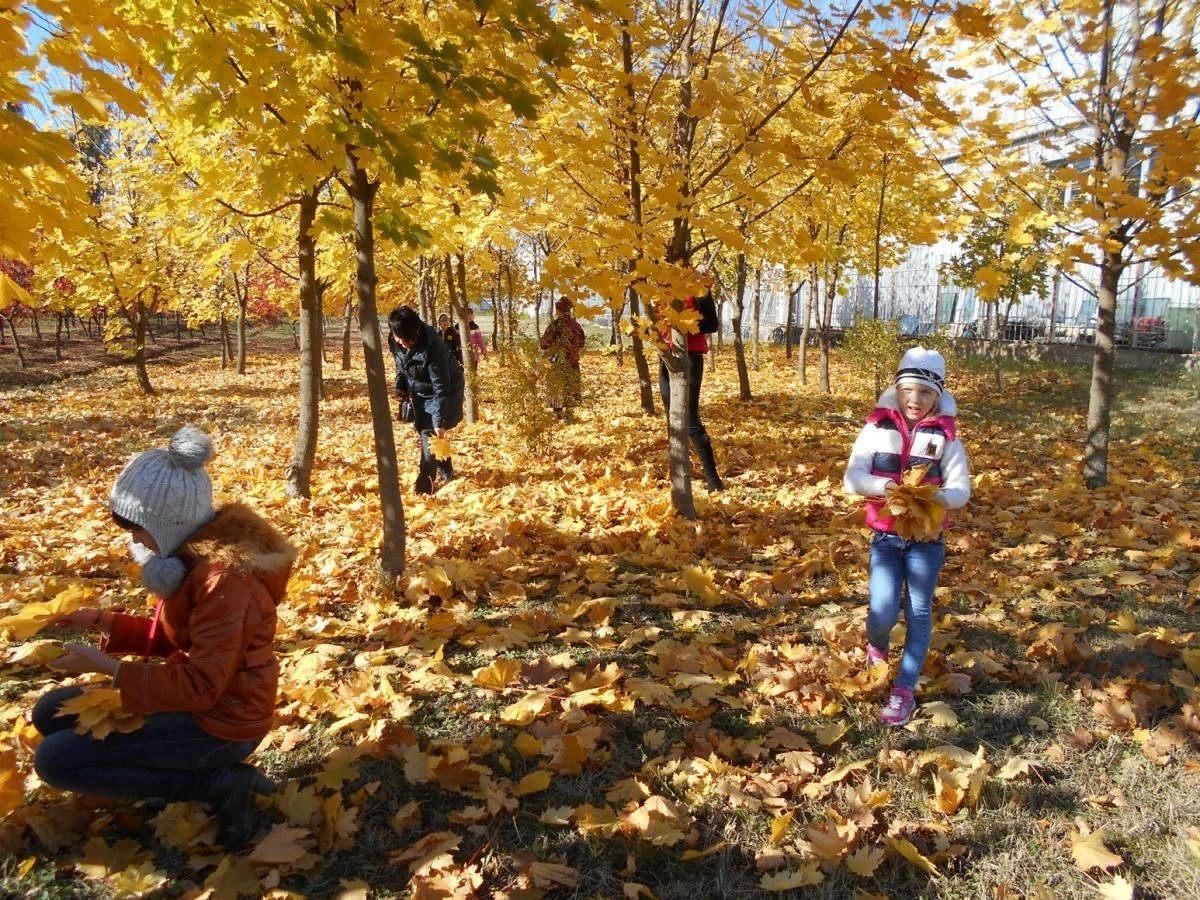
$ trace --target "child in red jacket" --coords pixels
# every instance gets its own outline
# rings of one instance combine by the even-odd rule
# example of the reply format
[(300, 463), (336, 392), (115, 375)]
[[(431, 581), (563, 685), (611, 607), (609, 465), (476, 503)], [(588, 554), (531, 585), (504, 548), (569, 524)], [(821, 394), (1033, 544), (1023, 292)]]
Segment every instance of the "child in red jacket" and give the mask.
[(84, 608), (65, 618), (60, 624), (99, 629), (102, 649), (74, 643), (53, 665), (64, 672), (112, 674), (124, 711), (146, 716), (140, 729), (101, 738), (75, 733), (76, 717), (59, 715), (61, 705), (81, 693), (81, 687), (61, 687), (42, 696), (30, 716), (45, 738), (36, 750), (34, 767), (44, 782), (61, 789), (114, 798), (208, 801), (218, 817), (218, 838), (227, 850), (237, 850), (251, 839), (258, 823), (254, 795), (275, 789), (259, 770), (243, 762), (272, 727), (279, 667), (274, 653), (275, 607), (283, 598), (295, 551), (279, 532), (241, 503), (213, 509), (211, 482), (203, 467), (213, 453), (209, 436), (186, 426), (174, 435), (167, 450), (150, 450), (134, 458), (120, 474), (110, 496), (113, 521), (131, 533), (134, 558), (142, 564), (143, 585), (161, 598), (151, 618)]

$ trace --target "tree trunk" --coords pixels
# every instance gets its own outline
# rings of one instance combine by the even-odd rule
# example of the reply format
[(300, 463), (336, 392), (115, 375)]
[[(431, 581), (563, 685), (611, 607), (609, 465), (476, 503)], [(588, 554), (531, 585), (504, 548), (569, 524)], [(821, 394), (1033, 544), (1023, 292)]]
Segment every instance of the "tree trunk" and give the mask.
[(874, 230), (874, 277), (873, 310), (872, 318), (878, 320), (879, 316), (881, 285), (881, 252), (882, 230), (887, 184), (887, 173), (888, 155), (884, 154), (882, 158), (880, 191)]
[(321, 341), (322, 287), (316, 277), (316, 241), (313, 230), (319, 199), (319, 187), (303, 194), (300, 198), (297, 240), (297, 256), (299, 272), (300, 332), (301, 339), (297, 434), (292, 460), (285, 473), (285, 490), (288, 496), (296, 498), (309, 498), (318, 437), (320, 388), (322, 377), (322, 354), (315, 351), (317, 342)]
[(40, 318), (36, 308), (32, 308), (30, 309), (33, 327), (33, 333), (40, 346), (43, 340), (43, 338), (40, 327)]
[(814, 309), (819, 309), (817, 304), (818, 298), (817, 293), (818, 289), (817, 268), (816, 264), (810, 264), (809, 271), (809, 286), (808, 297), (805, 303), (800, 339), (799, 360), (800, 381), (802, 385), (807, 385), (807, 354), (810, 332), (810, 325)]
[(1093, 354), (1093, 364), (1090, 388), (1083, 476), (1086, 486), (1091, 490), (1108, 484), (1108, 453), (1111, 414), (1115, 392), (1114, 373), (1117, 290), (1124, 266), (1120, 251), (1106, 251), (1101, 265), (1098, 295), (1098, 317)]
[(175, 330), (177, 343), (182, 341), (182, 314), (176, 310), (175, 317)]
[(234, 274), (235, 296), (238, 304), (236, 373), (243, 376), (246, 372), (247, 326), (247, 313), (249, 289), (249, 265), (247, 264), (243, 280), (240, 284), (235, 270)]
[(18, 362), (18, 366), (20, 370), (26, 370), (27, 363), (19, 337), (15, 327), (13, 316), (2, 317), (8, 326), (12, 338)]
[(821, 392), (827, 394), (831, 393), (830, 370), (830, 339), (828, 328), (821, 327), (819, 334), (820, 353), (819, 366), (819, 385)]
[[(688, 403), (690, 376), (687, 353), (678, 349), (660, 354), (668, 369), (670, 406), (668, 417), (668, 439), (672, 505), (677, 514), (692, 520), (697, 519), (691, 483), (691, 467), (689, 455), (689, 418)], [(686, 341), (686, 337), (674, 331), (671, 339)]]
[(342, 356), (341, 367), (343, 371), (349, 371), (351, 368), (351, 333), (352, 313), (353, 307), (352, 298), (348, 298), (345, 305), (344, 314), (342, 338)]
[(61, 361), (63, 357), (62, 354), (62, 334), (64, 322), (64, 313), (58, 313), (57, 317), (55, 335), (55, 353), (56, 361)]
[[(639, 401), (644, 414), (653, 416), (656, 412), (654, 402), (650, 370), (645, 348), (639, 330), (635, 328), (631, 335), (631, 342), (636, 370), (639, 384)], [(628, 289), (628, 298), (631, 320), (635, 321), (640, 315), (640, 301), (636, 288), (631, 284)]]
[(761, 361), (761, 297), (762, 275), (762, 263), (760, 260), (756, 266), (755, 281), (755, 289), (752, 312), (753, 318), (753, 366), (756, 372), (760, 369)]
[(157, 394), (150, 381), (146, 364), (146, 337), (148, 314), (144, 303), (140, 298), (136, 303), (134, 313), (134, 338), (135, 348), (133, 360), (137, 379), (140, 388), (145, 395), (152, 396)]
[(445, 254), (444, 261), (449, 300), (454, 317), (457, 318), (465, 364), (464, 379), (464, 421), (468, 424), (474, 424), (479, 416), (476, 395), (477, 359), (472, 351), (470, 322), (465, 297), (465, 261), (461, 253), (456, 253), (457, 263), (452, 263), (450, 254)]
[(734, 313), (732, 318), (734, 350), (739, 387), (739, 398), (744, 402), (752, 401), (752, 396), (748, 375), (744, 343), (742, 336), (742, 322), (744, 310), (744, 293), (746, 285), (746, 260), (744, 252), (739, 252), (737, 257), (734, 305)]
[(387, 380), (385, 369), (375, 291), (377, 282), (375, 270), (372, 215), (374, 198), (379, 184), (371, 182), (366, 171), (358, 163), (355, 146), (346, 145), (347, 180), (353, 207), (357, 294), (359, 302), (359, 318), (374, 438), (379, 493), (382, 517), (382, 538), (380, 550), (380, 567), (388, 577), (403, 573), (405, 562), (405, 525)]
[(786, 283), (788, 292), (787, 296), (788, 300), (785, 327), (785, 359), (791, 360), (793, 343), (792, 340), (792, 330), (794, 325), (795, 299), (796, 290), (792, 290), (790, 278)]
[(223, 370), (227, 368), (231, 360), (231, 356), (228, 335), (227, 321), (223, 310), (219, 313), (218, 332), (218, 338), (221, 345), (221, 367)]

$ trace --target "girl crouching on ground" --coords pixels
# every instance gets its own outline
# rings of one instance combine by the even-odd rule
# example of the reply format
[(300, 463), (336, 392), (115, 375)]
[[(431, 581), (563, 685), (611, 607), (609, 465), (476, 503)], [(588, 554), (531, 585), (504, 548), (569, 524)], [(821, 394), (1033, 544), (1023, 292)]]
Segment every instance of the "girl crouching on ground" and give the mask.
[(80, 694), (82, 687), (65, 687), (51, 691), (39, 699), (30, 718), (44, 737), (33, 762), (41, 779), (52, 787), (109, 798), (208, 802), (218, 818), (218, 840), (230, 852), (251, 840), (259, 822), (254, 795), (275, 789), (258, 769), (243, 762), (272, 727), (279, 669), (274, 650), (277, 605), (283, 598), (295, 552), (284, 536), (240, 502), (213, 509), (211, 482), (203, 467), (213, 453), (209, 436), (187, 426), (174, 435), (167, 450), (152, 449), (134, 458), (119, 475), (109, 499), (114, 522), (131, 533), (131, 552), (142, 567), (143, 586), (161, 598), (151, 618), (90, 609), (76, 611), (59, 624), (98, 629), (101, 649), (73, 643), (52, 665), (65, 672), (112, 674), (124, 711), (145, 716), (145, 724), (131, 733), (113, 733), (102, 739), (75, 733), (75, 716), (58, 716), (62, 703)]

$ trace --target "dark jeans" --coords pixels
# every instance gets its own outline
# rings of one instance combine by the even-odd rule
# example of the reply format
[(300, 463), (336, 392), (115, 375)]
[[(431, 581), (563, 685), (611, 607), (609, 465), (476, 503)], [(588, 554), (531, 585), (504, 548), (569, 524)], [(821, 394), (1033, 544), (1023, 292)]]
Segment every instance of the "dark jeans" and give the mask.
[[(687, 353), (689, 370), (688, 415), (690, 438), (697, 451), (703, 453), (705, 448), (711, 445), (709, 437), (700, 417), (699, 402), (704, 370), (705, 354), (690, 351)], [(659, 382), (661, 399), (665, 410), (669, 415), (670, 405), (669, 372), (665, 364), (660, 362)]]
[(436, 435), (436, 431), (432, 427), (419, 430), (421, 452), (416, 491), (423, 493), (432, 491), (434, 477), (439, 473), (448, 481), (454, 477), (452, 460), (439, 460), (433, 455), (430, 442)]
[(130, 733), (113, 733), (102, 739), (75, 733), (76, 716), (56, 716), (61, 704), (81, 693), (81, 687), (68, 687), (51, 690), (37, 701), (32, 714), (33, 724), (45, 738), (35, 752), (34, 767), (43, 781), (59, 789), (108, 798), (127, 799), (161, 798), (172, 801), (217, 799), (212, 795), (224, 772), (237, 765), (253, 751), (261, 740), (229, 741), (215, 737), (202, 730), (191, 714), (183, 712), (163, 712), (146, 715), (144, 726)]

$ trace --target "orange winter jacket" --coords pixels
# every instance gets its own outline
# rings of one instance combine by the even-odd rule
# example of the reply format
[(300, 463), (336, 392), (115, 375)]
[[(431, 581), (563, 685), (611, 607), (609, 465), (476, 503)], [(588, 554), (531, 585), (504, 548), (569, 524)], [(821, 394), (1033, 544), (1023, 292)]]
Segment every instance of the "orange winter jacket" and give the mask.
[(236, 741), (260, 738), (272, 729), (279, 669), (273, 646), (276, 624), (276, 606), (284, 596), (295, 552), (284, 536), (244, 504), (236, 503), (223, 506), (210, 523), (193, 535), (179, 554), (189, 569), (183, 584), (173, 594), (160, 600), (152, 618), (115, 614), (104, 648), (109, 654), (165, 658), (166, 662), (122, 662), (117, 680), (123, 709), (140, 714), (171, 711), (191, 712), (204, 730), (217, 738)]

